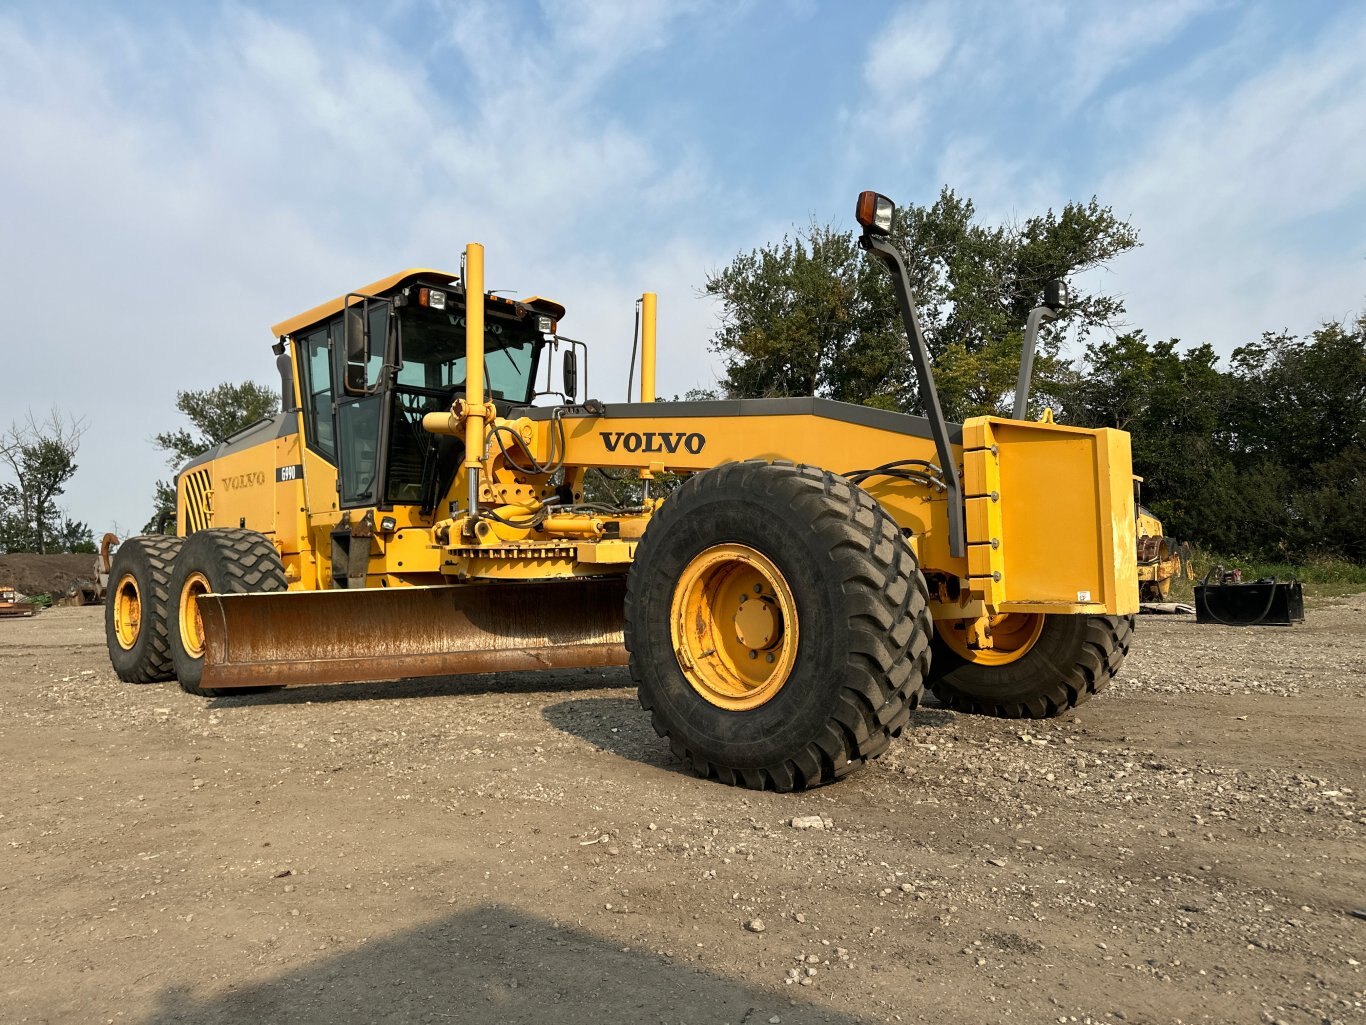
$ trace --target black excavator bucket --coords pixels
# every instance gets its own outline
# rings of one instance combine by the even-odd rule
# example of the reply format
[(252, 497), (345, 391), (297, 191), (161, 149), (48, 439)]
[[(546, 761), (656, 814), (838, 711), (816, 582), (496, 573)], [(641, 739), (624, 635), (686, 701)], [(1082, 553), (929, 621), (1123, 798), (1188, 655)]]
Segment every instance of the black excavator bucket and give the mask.
[(1253, 582), (1226, 582), (1198, 584), (1194, 587), (1197, 622), (1236, 626), (1275, 625), (1287, 626), (1304, 621), (1302, 585), (1297, 581), (1280, 581), (1266, 579)]

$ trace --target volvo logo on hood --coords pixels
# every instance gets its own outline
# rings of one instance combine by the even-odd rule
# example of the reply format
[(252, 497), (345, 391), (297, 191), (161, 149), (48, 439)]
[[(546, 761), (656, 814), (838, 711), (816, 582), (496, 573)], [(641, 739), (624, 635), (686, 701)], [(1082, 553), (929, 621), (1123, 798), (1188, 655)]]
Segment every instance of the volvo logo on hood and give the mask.
[(610, 454), (620, 450), (630, 453), (651, 453), (674, 454), (681, 450), (693, 455), (699, 454), (707, 444), (705, 436), (696, 432), (619, 432), (599, 432), (605, 447)]

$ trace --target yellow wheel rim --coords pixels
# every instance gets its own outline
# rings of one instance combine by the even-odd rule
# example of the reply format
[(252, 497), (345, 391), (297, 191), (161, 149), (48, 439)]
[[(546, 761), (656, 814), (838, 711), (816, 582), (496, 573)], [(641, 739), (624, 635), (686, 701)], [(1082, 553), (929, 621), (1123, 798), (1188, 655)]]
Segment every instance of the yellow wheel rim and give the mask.
[(771, 560), (753, 548), (739, 543), (714, 546), (695, 556), (682, 573), (673, 594), (670, 618), (671, 636), (679, 665), (692, 688), (709, 703), (732, 712), (757, 708), (772, 699), (787, 682), (795, 662), (798, 640), (797, 606), (789, 584)]
[(116, 640), (123, 650), (131, 650), (136, 643), (140, 634), (142, 607), (139, 588), (135, 578), (130, 574), (126, 574), (118, 580), (113, 597), (114, 631)]
[(991, 617), (990, 623), (993, 648), (974, 649), (968, 648), (966, 623), (948, 623), (937, 632), (949, 648), (966, 661), (981, 665), (996, 666), (1008, 664), (1016, 661), (1028, 653), (1041, 636), (1044, 624), (1044, 614), (1007, 613)]
[(204, 648), (202, 619), (198, 605), (198, 598), (213, 591), (207, 577), (201, 572), (196, 571), (189, 574), (184, 582), (180, 593), (179, 610), (179, 623), (181, 643), (187, 655), (193, 658), (203, 658)]

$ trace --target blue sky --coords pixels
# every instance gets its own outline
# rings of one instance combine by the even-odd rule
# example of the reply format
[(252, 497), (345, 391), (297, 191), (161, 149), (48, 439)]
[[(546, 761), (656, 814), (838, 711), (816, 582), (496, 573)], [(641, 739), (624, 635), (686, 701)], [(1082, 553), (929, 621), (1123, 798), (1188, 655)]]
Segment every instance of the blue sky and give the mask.
[(486, 243), (490, 287), (553, 295), (569, 305), (564, 331), (592, 342), (594, 391), (613, 399), (623, 391), (635, 296), (647, 288), (661, 293), (661, 392), (714, 383), (715, 309), (697, 294), (708, 270), (814, 220), (848, 224), (856, 192), (873, 187), (903, 201), (930, 202), (944, 183), (973, 198), (986, 220), (1018, 218), (1095, 194), (1138, 227), (1144, 247), (1096, 275), (1101, 286), (1126, 298), (1129, 326), (1229, 350), (1271, 328), (1303, 332), (1366, 305), (1366, 5), (1346, 3), (1107, 2), (951, 3), (661, 0), (497, 3), (396, 0), (388, 4), (7, 4), (0, 14), (0, 277), (8, 310), (0, 420), (57, 407), (87, 417), (80, 472), (66, 494), (71, 513), (99, 530), (140, 526), (162, 463), (149, 438), (177, 424), (174, 391), (247, 378), (271, 382), (270, 323), (406, 265), (456, 266), (466, 240)]

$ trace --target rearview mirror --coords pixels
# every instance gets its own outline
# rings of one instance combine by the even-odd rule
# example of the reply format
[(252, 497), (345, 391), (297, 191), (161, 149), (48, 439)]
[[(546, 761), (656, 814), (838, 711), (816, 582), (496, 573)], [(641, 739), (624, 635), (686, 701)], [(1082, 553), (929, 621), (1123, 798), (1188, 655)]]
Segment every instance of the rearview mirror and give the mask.
[(576, 352), (571, 348), (565, 351), (563, 355), (562, 372), (562, 380), (564, 392), (567, 400), (571, 404), (576, 402), (578, 381)]
[(391, 306), (387, 300), (352, 294), (347, 296), (344, 317), (344, 357), (343, 390), (347, 395), (360, 396), (372, 394), (378, 390), (388, 340)]

